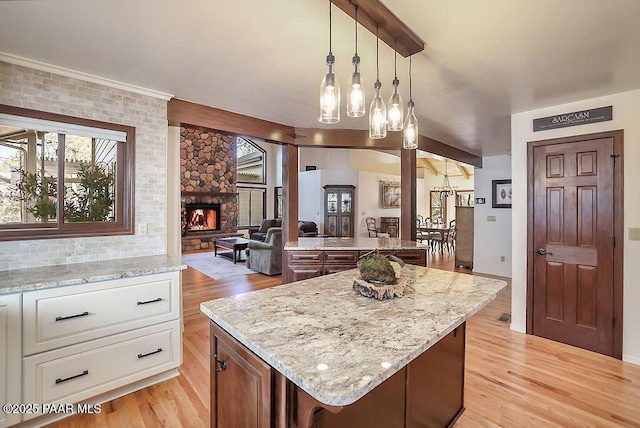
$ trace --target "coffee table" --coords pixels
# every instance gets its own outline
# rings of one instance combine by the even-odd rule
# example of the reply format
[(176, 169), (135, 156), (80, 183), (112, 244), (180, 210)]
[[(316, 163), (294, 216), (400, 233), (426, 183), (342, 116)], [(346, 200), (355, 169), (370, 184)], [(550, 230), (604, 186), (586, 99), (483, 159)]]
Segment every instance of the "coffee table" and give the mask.
[(233, 251), (231, 253), (225, 252), (220, 254), (221, 256), (229, 258), (233, 260), (234, 264), (238, 261), (244, 261), (241, 257), (241, 251), (246, 249), (248, 245), (249, 240), (243, 238), (235, 237), (229, 237), (227, 238), (221, 238), (214, 240), (214, 256), (218, 256), (218, 248), (223, 248), (228, 249)]

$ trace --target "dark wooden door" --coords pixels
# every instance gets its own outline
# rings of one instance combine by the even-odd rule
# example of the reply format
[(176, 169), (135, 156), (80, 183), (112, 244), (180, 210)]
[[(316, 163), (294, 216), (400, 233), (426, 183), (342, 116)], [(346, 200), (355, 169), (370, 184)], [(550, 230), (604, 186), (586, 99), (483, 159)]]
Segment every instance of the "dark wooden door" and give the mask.
[(533, 334), (612, 356), (614, 352), (614, 164), (614, 137), (601, 138), (536, 146), (533, 150), (533, 272)]

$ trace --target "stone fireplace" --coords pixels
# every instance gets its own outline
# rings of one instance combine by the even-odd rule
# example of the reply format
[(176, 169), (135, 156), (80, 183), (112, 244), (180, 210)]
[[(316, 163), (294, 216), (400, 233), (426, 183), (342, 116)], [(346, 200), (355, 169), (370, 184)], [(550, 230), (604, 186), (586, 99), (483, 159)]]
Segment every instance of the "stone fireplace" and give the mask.
[(200, 129), (196, 127), (185, 126), (180, 128), (180, 153), (182, 208), (182, 251), (212, 248), (215, 238), (237, 235), (237, 215), (238, 209), (236, 187), (236, 143), (235, 136), (212, 130)]

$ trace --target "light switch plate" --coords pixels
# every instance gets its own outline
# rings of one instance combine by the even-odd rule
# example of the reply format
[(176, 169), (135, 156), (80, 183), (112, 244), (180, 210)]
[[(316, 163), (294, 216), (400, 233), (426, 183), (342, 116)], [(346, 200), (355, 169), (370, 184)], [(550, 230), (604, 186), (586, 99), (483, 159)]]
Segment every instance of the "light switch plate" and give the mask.
[(139, 223), (138, 226), (138, 232), (139, 236), (146, 236), (148, 233), (148, 228), (147, 223)]
[(629, 236), (629, 240), (633, 240), (637, 241), (640, 240), (640, 228), (629, 228), (628, 230)]
[(488, 215), (487, 217), (487, 221), (490, 222), (496, 222), (496, 216), (492, 215)]

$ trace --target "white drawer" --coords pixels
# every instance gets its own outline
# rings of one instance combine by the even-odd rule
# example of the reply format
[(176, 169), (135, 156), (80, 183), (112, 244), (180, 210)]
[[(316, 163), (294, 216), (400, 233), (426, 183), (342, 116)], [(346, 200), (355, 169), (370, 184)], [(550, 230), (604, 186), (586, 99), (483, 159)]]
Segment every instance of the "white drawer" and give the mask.
[[(181, 360), (180, 320), (170, 322), (76, 345), (28, 357), (23, 358), (24, 381), (23, 386), (23, 403), (50, 403), (71, 404), (171, 369), (178, 367)], [(33, 414), (25, 419), (37, 416)]]
[(114, 280), (23, 293), (23, 343), (24, 355), (29, 355), (133, 329), (180, 318), (180, 287), (179, 272), (166, 273)]

